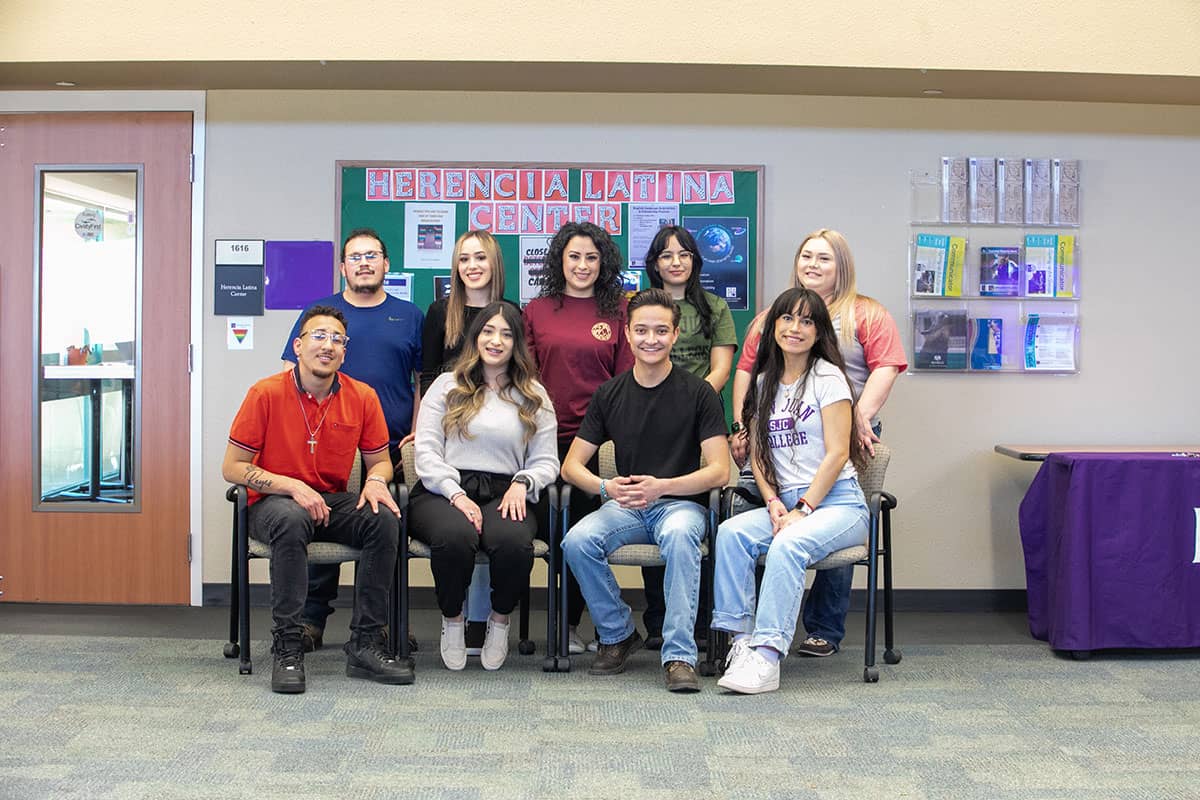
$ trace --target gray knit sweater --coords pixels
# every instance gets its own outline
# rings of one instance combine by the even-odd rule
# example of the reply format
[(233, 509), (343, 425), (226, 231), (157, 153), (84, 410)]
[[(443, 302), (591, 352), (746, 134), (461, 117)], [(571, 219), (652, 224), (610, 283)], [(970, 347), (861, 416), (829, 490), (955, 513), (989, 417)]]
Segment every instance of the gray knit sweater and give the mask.
[(448, 498), (460, 491), (460, 470), (530, 476), (534, 487), (527, 497), (529, 503), (537, 503), (540, 490), (556, 480), (560, 466), (557, 454), (557, 424), (551, 401), (540, 383), (534, 383), (543, 404), (536, 415), (537, 431), (526, 445), (517, 406), (489, 389), (484, 405), (468, 426), (472, 438), (464, 438), (457, 434), (446, 438), (442, 425), (446, 408), (445, 397), (454, 384), (454, 373), (448, 372), (438, 376), (422, 399), (415, 435), (415, 465), (418, 476), (427, 490)]

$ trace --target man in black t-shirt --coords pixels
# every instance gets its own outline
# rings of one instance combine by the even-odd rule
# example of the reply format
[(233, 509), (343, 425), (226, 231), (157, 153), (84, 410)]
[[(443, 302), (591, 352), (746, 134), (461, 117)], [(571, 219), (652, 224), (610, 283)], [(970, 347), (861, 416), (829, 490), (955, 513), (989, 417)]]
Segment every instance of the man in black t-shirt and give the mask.
[[(706, 531), (706, 492), (726, 484), (730, 470), (724, 415), (717, 395), (707, 382), (671, 364), (670, 352), (679, 334), (680, 309), (663, 289), (652, 289), (639, 292), (628, 305), (627, 336), (635, 358), (634, 368), (602, 384), (593, 396), (579, 431), (562, 465), (562, 477), (575, 486), (601, 495), (603, 506), (574, 524), (563, 540), (564, 556), (580, 584), (600, 640), (600, 650), (588, 672), (601, 676), (623, 672), (627, 657), (643, 643), (606, 559), (611, 552), (626, 544), (657, 544), (665, 562), (666, 614), (661, 655), (668, 690), (690, 692), (700, 690), (695, 668), (698, 653), (693, 634), (699, 597), (700, 545)], [(601, 444), (610, 439), (614, 442), (617, 477), (603, 481), (586, 466)]]

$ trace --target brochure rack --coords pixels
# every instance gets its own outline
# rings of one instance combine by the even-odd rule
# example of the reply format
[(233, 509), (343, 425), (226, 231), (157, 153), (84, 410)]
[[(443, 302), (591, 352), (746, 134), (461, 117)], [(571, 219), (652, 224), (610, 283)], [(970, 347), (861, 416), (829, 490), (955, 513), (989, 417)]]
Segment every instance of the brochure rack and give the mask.
[(1028, 372), (1068, 374), (1078, 373), (1080, 280), (1079, 189), (1077, 160), (991, 157), (943, 157), (941, 172), (910, 172), (911, 196), (910, 233), (908, 252), (909, 313), (912, 342), (911, 372)]

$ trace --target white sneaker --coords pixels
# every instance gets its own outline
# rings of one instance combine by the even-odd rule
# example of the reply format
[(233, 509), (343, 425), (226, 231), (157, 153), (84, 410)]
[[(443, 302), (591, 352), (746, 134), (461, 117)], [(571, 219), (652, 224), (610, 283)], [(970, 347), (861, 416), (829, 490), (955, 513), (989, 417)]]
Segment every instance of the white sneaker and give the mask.
[(577, 627), (571, 626), (568, 631), (568, 655), (578, 655), (587, 651), (588, 647), (583, 641), (578, 632)]
[(745, 657), (752, 649), (749, 645), (750, 638), (746, 636), (734, 640), (726, 656), (723, 672), (727, 673), (731, 670), (736, 668)]
[(777, 690), (779, 686), (780, 666), (778, 661), (771, 661), (752, 648), (747, 648), (746, 654), (742, 656), (729, 668), (718, 682), (719, 687), (741, 694), (757, 694)]
[(455, 671), (463, 670), (467, 662), (467, 656), (465, 642), (465, 622), (453, 622), (443, 617), (440, 642), (440, 649), (441, 657), (446, 668)]
[(496, 622), (490, 616), (487, 622), (487, 626), (485, 639), (480, 655), (482, 666), (487, 670), (498, 670), (504, 663), (507, 657), (509, 649), (509, 624)]

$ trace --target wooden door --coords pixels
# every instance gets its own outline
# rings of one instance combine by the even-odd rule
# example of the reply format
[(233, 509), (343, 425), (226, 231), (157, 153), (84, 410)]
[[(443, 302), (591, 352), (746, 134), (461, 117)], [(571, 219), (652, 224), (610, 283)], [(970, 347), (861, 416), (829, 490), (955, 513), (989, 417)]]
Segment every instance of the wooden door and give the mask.
[[(192, 114), (173, 112), (106, 113), (0, 114), (0, 341), (0, 511), (0, 587), (5, 601), (141, 604), (186, 604), (189, 599), (189, 358)], [(36, 342), (35, 315), (39, 306), (39, 237), (45, 169), (86, 167), (102, 172), (120, 165), (140, 171), (141, 200), (128, 229), (139, 228), (140, 276), (136, 282), (138, 327), (137, 380), (129, 382), (126, 405), (133, 432), (129, 476), (137, 502), (102, 509), (96, 502), (45, 504), (40, 496), (42, 481), (34, 466), (42, 459), (41, 436), (30, 421), (45, 408), (35, 377), (43, 374), (47, 362)]]

